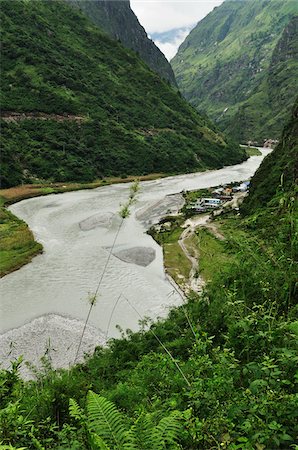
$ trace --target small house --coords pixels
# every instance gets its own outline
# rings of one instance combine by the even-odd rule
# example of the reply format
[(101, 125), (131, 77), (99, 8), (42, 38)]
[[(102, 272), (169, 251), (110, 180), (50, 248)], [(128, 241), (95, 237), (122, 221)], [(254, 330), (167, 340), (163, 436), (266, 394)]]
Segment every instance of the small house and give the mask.
[(212, 208), (210, 209), (217, 208), (221, 205), (222, 201), (218, 198), (200, 198), (202, 199), (198, 199), (194, 206), (195, 209), (207, 209)]

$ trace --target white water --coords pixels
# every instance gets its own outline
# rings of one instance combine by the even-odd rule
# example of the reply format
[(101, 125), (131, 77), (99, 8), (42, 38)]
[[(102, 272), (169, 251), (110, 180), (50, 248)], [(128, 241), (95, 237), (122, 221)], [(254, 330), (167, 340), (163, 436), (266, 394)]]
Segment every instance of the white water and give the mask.
[[(16, 347), (26, 332), (20, 333), (20, 330), (7, 331), (20, 327), (41, 316), (51, 314), (84, 321), (88, 312), (88, 293), (94, 293), (119, 224), (117, 214), (120, 202), (124, 203), (128, 198), (129, 184), (119, 184), (86, 191), (79, 191), (30, 199), (17, 203), (10, 208), (13, 213), (27, 222), (38, 241), (43, 244), (44, 253), (34, 258), (32, 262), (19, 270), (4, 277), (0, 282), (0, 331), (6, 345), (16, 337)], [(100, 289), (97, 303), (92, 312), (89, 323), (105, 336), (112, 310), (120, 294), (122, 295), (112, 318), (108, 337), (118, 336), (117, 323), (124, 329), (137, 329), (140, 317), (124, 298), (125, 296), (142, 317), (149, 316), (154, 319), (167, 313), (169, 307), (180, 303), (181, 299), (166, 278), (163, 269), (162, 250), (145, 231), (149, 225), (165, 214), (167, 210), (181, 202), (181, 197), (164, 197), (181, 191), (209, 187), (234, 181), (241, 181), (251, 177), (270, 150), (262, 149), (262, 156), (254, 156), (244, 163), (214, 171), (177, 176), (141, 183), (137, 201), (121, 229), (114, 252), (135, 247), (148, 247), (156, 251), (156, 259), (146, 267), (124, 262), (114, 256), (111, 258)], [(26, 357), (31, 358), (30, 342), (41, 338), (39, 334), (34, 336), (31, 326)], [(57, 339), (57, 330), (53, 331), (49, 328), (48, 333), (43, 329), (42, 339), (46, 339), (54, 332)], [(7, 348), (0, 356), (6, 360)]]

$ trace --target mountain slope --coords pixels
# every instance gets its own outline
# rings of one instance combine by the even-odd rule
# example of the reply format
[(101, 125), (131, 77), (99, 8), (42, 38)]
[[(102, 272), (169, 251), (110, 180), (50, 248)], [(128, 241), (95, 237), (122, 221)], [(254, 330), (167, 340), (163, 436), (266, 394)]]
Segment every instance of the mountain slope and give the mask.
[(199, 116), (171, 87), (152, 71), (132, 52), (102, 33), (77, 11), (63, 2), (23, 1), (2, 1), (3, 42), (2, 59), (2, 113), (4, 117), (2, 132), (4, 144), (2, 154), (2, 185), (8, 186), (39, 178), (56, 181), (86, 181), (108, 175), (138, 175), (156, 172), (173, 173), (214, 168), (244, 160), (244, 154), (236, 145), (227, 143), (208, 121)]
[(298, 3), (291, 0), (278, 1), (272, 0), (252, 0), (248, 2), (237, 0), (227, 0), (201, 21), (185, 40), (172, 62), (178, 84), (182, 92), (188, 100), (201, 111), (206, 111), (221, 129), (229, 133), (236, 139), (243, 142), (255, 140), (262, 144), (264, 139), (272, 138), (277, 139), (280, 135), (298, 85), (297, 77), (298, 65)]
[(110, 0), (66, 0), (71, 4), (81, 10), (93, 23), (106, 32), (112, 37), (120, 40), (124, 46), (137, 52), (142, 59), (147, 63), (150, 68), (156, 72), (163, 78), (167, 80), (172, 84), (176, 86), (175, 78), (172, 67), (158, 47), (148, 37), (146, 32), (139, 22), (136, 16), (130, 7), (129, 0), (116, 1)]
[(271, 154), (266, 157), (257, 171), (251, 181), (250, 193), (243, 204), (242, 209), (246, 214), (250, 214), (258, 209), (268, 207), (284, 206), (285, 197), (294, 196), (295, 186), (297, 186), (298, 174), (298, 97), (292, 111), (291, 119), (285, 128), (282, 135), (281, 141)]

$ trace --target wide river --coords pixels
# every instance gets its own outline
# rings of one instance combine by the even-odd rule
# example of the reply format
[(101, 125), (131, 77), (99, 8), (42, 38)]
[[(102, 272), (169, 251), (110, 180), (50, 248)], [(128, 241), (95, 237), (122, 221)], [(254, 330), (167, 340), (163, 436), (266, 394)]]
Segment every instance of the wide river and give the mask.
[[(0, 330), (2, 334), (2, 345), (7, 347), (0, 356), (5, 362), (8, 355), (16, 357), (21, 350), (29, 360), (34, 345), (35, 356), (41, 340), (53, 340), (57, 348), (59, 341), (71, 342), (74, 346), (88, 312), (88, 298), (95, 291), (119, 226), (119, 205), (128, 199), (130, 185), (118, 184), (94, 189), (40, 197), (22, 201), (12, 206), (10, 210), (28, 223), (37, 240), (43, 244), (44, 252), (27, 265), (0, 280)], [(123, 329), (137, 330), (140, 316), (154, 318), (165, 315), (169, 307), (181, 303), (181, 299), (165, 276), (161, 249), (146, 232), (150, 225), (168, 212), (173, 211), (181, 204), (181, 195), (172, 195), (182, 191), (215, 186), (226, 183), (245, 180), (252, 176), (270, 150), (262, 149), (262, 156), (255, 156), (241, 164), (213, 171), (171, 177), (141, 183), (136, 202), (131, 209), (131, 214), (123, 223), (101, 284), (96, 305), (93, 309), (89, 323), (104, 338), (118, 336), (117, 323)], [(50, 316), (52, 323), (39, 321)]]

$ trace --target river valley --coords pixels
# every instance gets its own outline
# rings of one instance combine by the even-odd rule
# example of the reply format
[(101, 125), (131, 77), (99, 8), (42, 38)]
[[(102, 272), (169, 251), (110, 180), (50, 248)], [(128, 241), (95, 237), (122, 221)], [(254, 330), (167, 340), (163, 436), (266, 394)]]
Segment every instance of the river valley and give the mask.
[[(44, 253), (34, 258), (30, 264), (4, 277), (0, 282), (0, 357), (5, 368), (18, 355), (23, 354), (25, 359), (36, 364), (45, 352), (50, 356), (54, 367), (66, 367), (73, 362), (80, 335), (89, 309), (88, 299), (96, 289), (120, 223), (119, 211), (120, 205), (125, 203), (129, 194), (129, 184), (118, 184), (92, 190), (45, 196), (22, 201), (12, 206), (10, 210), (28, 223), (36, 238), (44, 246)], [(155, 319), (166, 315), (169, 308), (181, 303), (182, 299), (166, 278), (163, 267), (162, 249), (145, 231), (169, 212), (177, 211), (183, 204), (182, 191), (209, 187), (234, 181), (242, 181), (252, 176), (270, 150), (261, 148), (262, 155), (252, 157), (244, 163), (214, 171), (176, 176), (140, 183), (140, 190), (130, 215), (122, 225), (101, 285), (96, 304), (92, 311), (81, 351), (80, 359), (85, 351), (92, 351), (96, 345), (104, 343), (107, 338), (120, 336), (116, 324), (123, 329), (137, 330), (140, 316)]]

